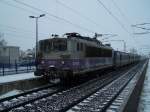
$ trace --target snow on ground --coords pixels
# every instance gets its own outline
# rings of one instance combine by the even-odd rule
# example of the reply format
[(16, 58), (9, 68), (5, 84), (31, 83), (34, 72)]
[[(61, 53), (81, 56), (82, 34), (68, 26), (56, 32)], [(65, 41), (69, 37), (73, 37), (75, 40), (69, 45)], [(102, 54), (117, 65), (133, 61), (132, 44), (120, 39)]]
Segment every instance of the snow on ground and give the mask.
[(34, 76), (34, 72), (29, 72), (31, 73), (25, 73), (12, 75), (0, 76), (0, 85), (2, 83), (11, 82), (19, 80), (30, 79), (31, 78), (35, 78), (38, 76)]
[(4, 98), (15, 95), (23, 92), (20, 90), (13, 90), (11, 91), (10, 91), (0, 96), (0, 99)]

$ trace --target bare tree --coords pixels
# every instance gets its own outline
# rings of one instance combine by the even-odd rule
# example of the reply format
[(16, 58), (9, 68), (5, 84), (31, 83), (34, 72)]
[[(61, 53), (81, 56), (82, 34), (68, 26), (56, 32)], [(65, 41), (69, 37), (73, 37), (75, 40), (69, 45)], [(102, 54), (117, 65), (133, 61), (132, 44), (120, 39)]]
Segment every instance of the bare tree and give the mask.
[(0, 31), (0, 46), (6, 46), (7, 44), (7, 42), (3, 39), (4, 37), (4, 33), (1, 33)]

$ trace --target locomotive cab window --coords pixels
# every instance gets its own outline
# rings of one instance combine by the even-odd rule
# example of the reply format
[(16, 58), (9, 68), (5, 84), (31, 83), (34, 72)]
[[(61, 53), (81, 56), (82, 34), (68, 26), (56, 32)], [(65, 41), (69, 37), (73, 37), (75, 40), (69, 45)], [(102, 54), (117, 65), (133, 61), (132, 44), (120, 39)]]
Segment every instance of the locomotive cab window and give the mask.
[(51, 41), (47, 40), (43, 40), (45, 41), (40, 41), (39, 43), (41, 53), (42, 52), (50, 52), (51, 50), (52, 45)]
[(67, 41), (62, 39), (58, 39), (60, 40), (54, 40), (53, 43), (53, 50), (56, 51), (63, 51), (67, 50)]
[(58, 41), (58, 39), (56, 40), (50, 39), (52, 40), (48, 40), (40, 41), (39, 44), (39, 48), (41, 52), (46, 52), (47, 53), (53, 51), (63, 51), (67, 50), (67, 40), (63, 39), (59, 39)]

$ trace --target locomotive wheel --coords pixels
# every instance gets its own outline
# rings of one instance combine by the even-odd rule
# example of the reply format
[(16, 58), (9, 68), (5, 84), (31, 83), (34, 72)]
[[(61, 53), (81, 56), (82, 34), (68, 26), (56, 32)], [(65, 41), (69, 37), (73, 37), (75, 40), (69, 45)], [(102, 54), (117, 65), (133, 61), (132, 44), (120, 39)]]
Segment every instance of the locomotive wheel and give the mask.
[(68, 71), (66, 72), (64, 72), (64, 73), (60, 79), (61, 83), (66, 86), (68, 86), (72, 84), (74, 78), (73, 77), (72, 72)]
[(44, 81), (49, 82), (50, 77), (49, 77), (45, 75), (42, 77), (44, 80)]

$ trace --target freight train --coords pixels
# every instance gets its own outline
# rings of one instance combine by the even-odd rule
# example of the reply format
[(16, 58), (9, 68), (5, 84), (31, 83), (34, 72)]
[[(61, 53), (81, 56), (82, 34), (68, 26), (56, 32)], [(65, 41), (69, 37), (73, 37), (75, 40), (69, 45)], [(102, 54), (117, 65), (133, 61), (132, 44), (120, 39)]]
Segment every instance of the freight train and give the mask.
[(141, 57), (139, 55), (117, 51), (116, 51), (109, 45), (105, 45), (100, 41), (95, 38), (86, 37), (81, 35), (77, 33), (67, 33), (60, 37), (57, 35), (52, 35), (52, 38), (41, 40), (39, 42), (38, 54), (37, 59), (37, 68), (35, 72), (36, 77), (37, 76), (43, 76), (49, 78), (59, 78), (62, 80), (72, 78), (86, 74), (88, 72), (97, 71), (95, 70), (100, 70), (112, 67), (115, 68), (121, 67), (126, 65), (134, 63), (139, 61)]

